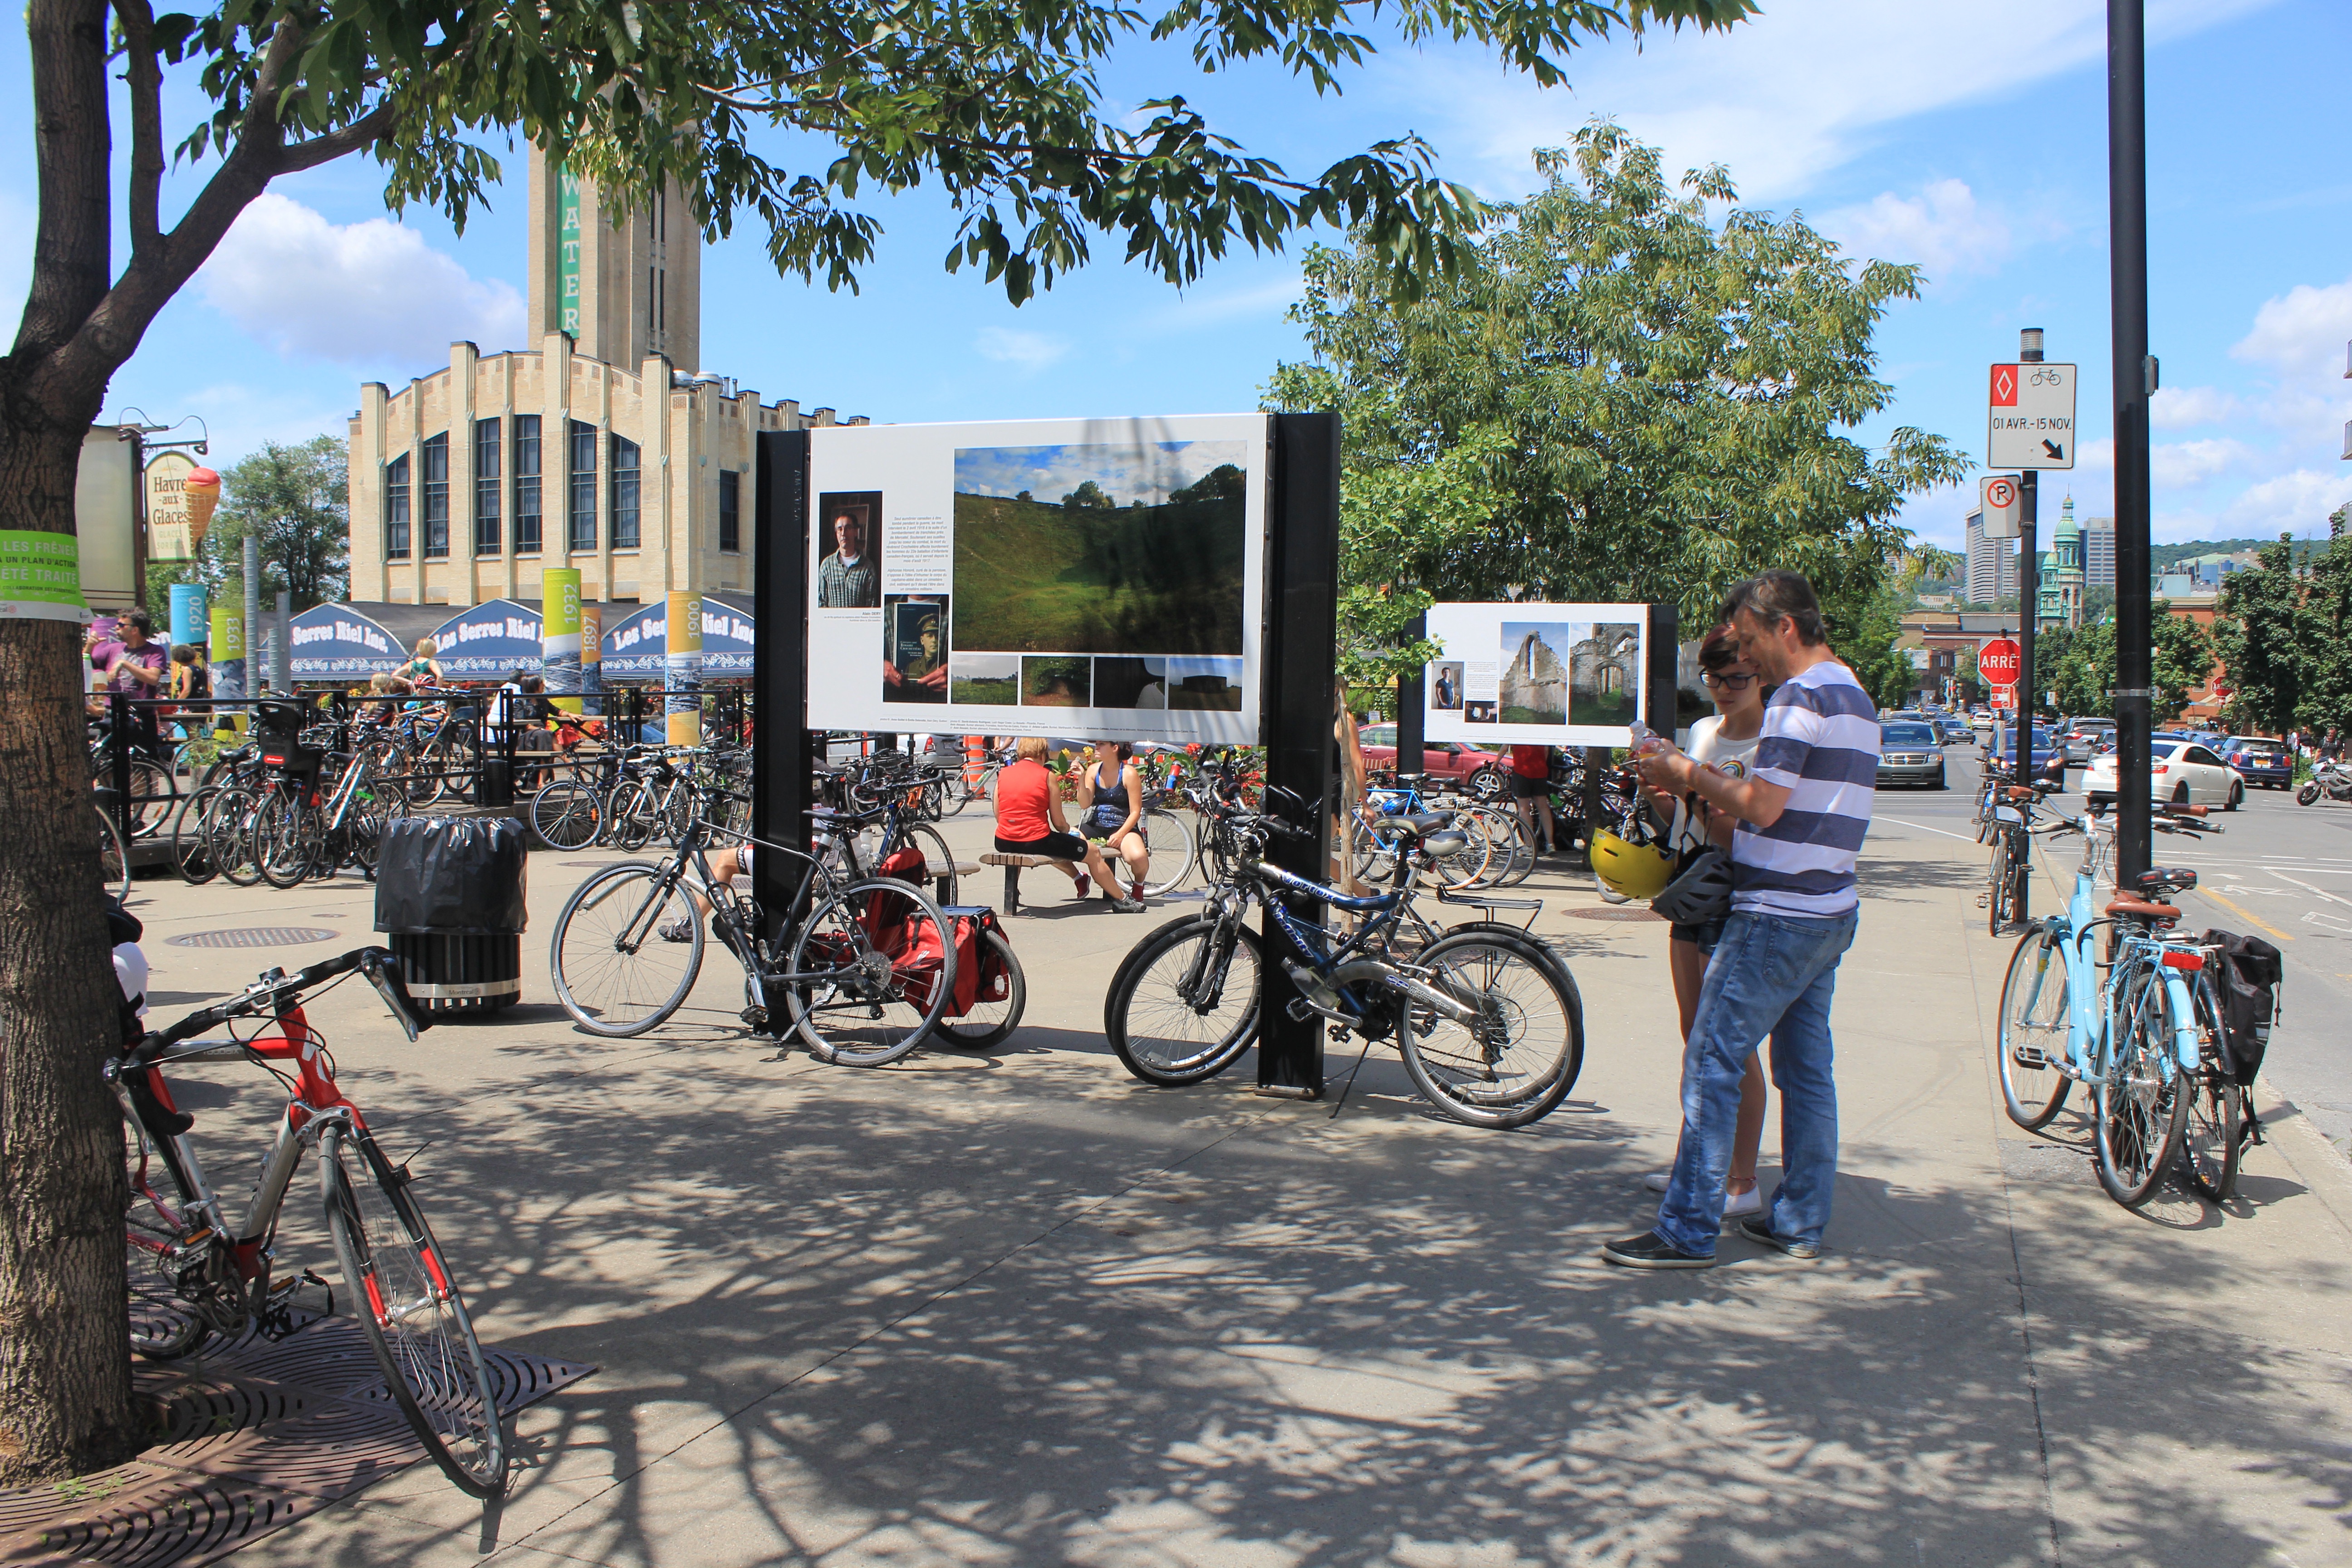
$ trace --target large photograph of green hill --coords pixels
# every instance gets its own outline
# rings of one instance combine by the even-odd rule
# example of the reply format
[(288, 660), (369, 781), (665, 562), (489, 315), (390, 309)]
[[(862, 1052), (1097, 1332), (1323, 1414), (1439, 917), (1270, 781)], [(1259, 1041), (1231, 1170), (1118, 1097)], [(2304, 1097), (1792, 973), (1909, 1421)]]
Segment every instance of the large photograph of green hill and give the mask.
[(952, 646), (1015, 652), (1129, 655), (1240, 655), (1243, 651), (1245, 563), (1248, 550), (1244, 443), (1231, 441), (1171, 442), (959, 449), (956, 454)]

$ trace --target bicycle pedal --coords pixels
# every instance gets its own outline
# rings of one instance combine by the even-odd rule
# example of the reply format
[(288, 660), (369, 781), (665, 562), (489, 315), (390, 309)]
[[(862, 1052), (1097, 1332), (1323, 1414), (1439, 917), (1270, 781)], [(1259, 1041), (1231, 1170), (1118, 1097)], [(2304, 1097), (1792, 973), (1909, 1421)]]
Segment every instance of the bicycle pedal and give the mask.
[(2012, 1049), (2012, 1059), (2017, 1066), (2027, 1070), (2043, 1070), (2050, 1065), (2040, 1047), (2029, 1046), (2019, 1046)]
[(751, 1030), (762, 1032), (766, 1031), (770, 1022), (768, 1010), (764, 1006), (752, 1005), (743, 1008), (739, 1016), (742, 1023)]

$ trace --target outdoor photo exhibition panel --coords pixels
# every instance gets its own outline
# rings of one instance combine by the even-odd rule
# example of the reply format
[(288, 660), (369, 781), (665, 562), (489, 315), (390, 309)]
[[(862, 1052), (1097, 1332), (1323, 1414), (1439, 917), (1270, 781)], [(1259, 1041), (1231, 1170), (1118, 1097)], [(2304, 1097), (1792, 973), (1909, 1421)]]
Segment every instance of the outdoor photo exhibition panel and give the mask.
[(1244, 415), (835, 427), (809, 431), (808, 724), (814, 728), (899, 732), (1028, 733), (1152, 742), (1249, 744), (1258, 740), (1269, 416)]
[(1490, 748), (1507, 743), (1622, 747), (1630, 744), (1630, 722), (1648, 711), (1649, 644), (1654, 606), (1644, 604), (1440, 603), (1427, 612), (1428, 635), (1444, 650), (1425, 667), (1426, 738)]

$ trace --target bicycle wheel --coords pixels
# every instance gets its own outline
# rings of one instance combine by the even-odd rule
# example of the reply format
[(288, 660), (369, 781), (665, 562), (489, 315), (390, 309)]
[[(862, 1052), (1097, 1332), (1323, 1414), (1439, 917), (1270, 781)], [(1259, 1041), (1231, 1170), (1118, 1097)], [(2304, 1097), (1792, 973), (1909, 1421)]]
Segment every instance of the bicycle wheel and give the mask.
[(1989, 871), (1987, 900), (1989, 934), (1999, 937), (2009, 923), (2007, 903), (2011, 881), (2007, 867), (2009, 846), (2005, 836), (1996, 841)]
[(1143, 887), (1147, 897), (1155, 897), (1181, 887), (1190, 876), (1193, 866), (1193, 836), (1176, 813), (1160, 806), (1147, 806), (1140, 814), (1136, 830), (1144, 837), (1149, 857), (1149, 872)]
[(658, 829), (657, 802), (650, 787), (641, 780), (633, 780), (621, 784), (610, 800), (610, 828), (613, 843), (624, 851), (632, 853), (646, 846)]
[[(169, 825), (179, 796), (173, 776), (166, 767), (144, 757), (134, 757), (130, 764), (129, 816), (132, 839), (150, 837)], [(101, 784), (110, 784), (110, 772), (98, 780)]]
[(1510, 1128), (1526, 1125), (1549, 1113), (1566, 1095), (1580, 1072), (1583, 1046), (1580, 998), (1556, 964), (1527, 941), (1484, 931), (1440, 939), (1421, 954), (1418, 967), (1433, 973), (1428, 984), (1476, 1013), (1475, 1019), (1455, 1020), (1431, 1004), (1406, 998), (1398, 1008), (1397, 1039), (1409, 1074), (1421, 1093), (1447, 1116), (1476, 1127)]
[[(662, 1024), (679, 1008), (698, 977), (707, 943), (702, 922), (682, 884), (667, 881), (669, 868), (638, 863), (619, 865), (596, 873), (579, 887), (560, 913), (551, 943), (551, 977), (559, 1001), (584, 1031), (604, 1037), (623, 1037), (639, 1035)], [(682, 941), (663, 936), (665, 928), (684, 932)]]
[(787, 1014), (803, 1040), (818, 1058), (841, 1065), (880, 1066), (898, 1059), (919, 1045), (938, 1024), (956, 983), (956, 960), (951, 933), (937, 905), (912, 883), (877, 877), (847, 885), (823, 899), (802, 924), (790, 951), (783, 990)]
[(1358, 817), (1347, 822), (1348, 866), (1358, 881), (1370, 886), (1385, 887), (1393, 876), (1396, 863), (1396, 828), (1383, 833), (1380, 824)]
[(326, 1219), (347, 1289), (393, 1396), (425, 1449), (459, 1489), (478, 1498), (498, 1497), (507, 1487), (507, 1457), (501, 1420), (486, 1363), (448, 1261), (415, 1202), (411, 1176), (391, 1167), (370, 1138), (330, 1126), (321, 1136), (320, 1150)]
[[(1025, 976), (1010, 943), (997, 931), (982, 931), (980, 939), (989, 957), (972, 1005), (961, 1017), (940, 1019), (936, 1030), (942, 1042), (957, 1048), (976, 1049), (992, 1046), (1009, 1036), (1020, 1022), (1025, 1009)], [(993, 998), (984, 994), (985, 991), (1002, 988), (1003, 994)], [(1002, 979), (992, 985), (991, 966)]]
[(2229, 1076), (2220, 1010), (2210, 982), (2200, 978), (2192, 992), (2200, 1045), (2200, 1069), (2189, 1084), (2180, 1147), (2180, 1163), (2184, 1176), (2198, 1194), (2217, 1205), (2232, 1196), (2239, 1168), (2244, 1125), (2251, 1109), (2246, 1102), (2247, 1091)]
[(2103, 1186), (2117, 1203), (2135, 1208), (2151, 1196), (2171, 1163), (2188, 1108), (2174, 1050), (2172, 1011), (2167, 988), (2143, 964), (2125, 1005), (2116, 1008), (2113, 1039), (2097, 1091), (2095, 1165)]
[(174, 869), (189, 885), (200, 885), (216, 876), (218, 868), (211, 858), (207, 846), (205, 819), (221, 793), (217, 786), (205, 786), (184, 801), (174, 823), (170, 847)]
[(263, 807), (257, 815), (257, 859), (263, 879), (276, 889), (290, 889), (308, 879), (321, 849), (322, 830), (316, 809), (289, 787), (264, 796)]
[(97, 821), (102, 889), (120, 900), (128, 900), (131, 889), (130, 866), (117, 826), (110, 816), (101, 807), (93, 806)]
[(1202, 915), (1165, 926), (1145, 937), (1118, 966), (1107, 994), (1103, 1026), (1113, 1049), (1130, 1074), (1145, 1082), (1168, 1088), (1201, 1082), (1224, 1070), (1254, 1043), (1259, 1030), (1263, 964), (1258, 937), (1237, 921), (1221, 921), (1215, 915)]
[(261, 874), (256, 846), (255, 820), (261, 808), (261, 795), (248, 785), (236, 785), (224, 790), (207, 817), (206, 849), (220, 875), (234, 886), (250, 887), (259, 882)]
[(1516, 812), (1490, 806), (1474, 807), (1470, 814), (1478, 819), (1493, 847), (1488, 873), (1493, 884), (1498, 887), (1517, 885), (1532, 873), (1537, 860), (1535, 843), (1526, 825)]
[(2021, 940), (2009, 964), (2001, 993), (1997, 1039), (2000, 1084), (2008, 1115), (2018, 1125), (2032, 1131), (2046, 1125), (2063, 1106), (2072, 1082), (2051, 1064), (2064, 1060), (2069, 1048), (2070, 1026), (2069, 975), (2061, 952), (2042, 931), (2034, 930)]
[(555, 779), (530, 797), (530, 815), (532, 829), (543, 844), (560, 850), (579, 850), (593, 843), (601, 828), (601, 803), (596, 791), (574, 779)]
[(942, 906), (959, 903), (959, 876), (954, 868), (957, 861), (943, 837), (934, 827), (915, 823), (905, 829), (900, 840), (901, 847), (912, 846), (920, 848), (925, 858), (929, 886), (934, 901)]

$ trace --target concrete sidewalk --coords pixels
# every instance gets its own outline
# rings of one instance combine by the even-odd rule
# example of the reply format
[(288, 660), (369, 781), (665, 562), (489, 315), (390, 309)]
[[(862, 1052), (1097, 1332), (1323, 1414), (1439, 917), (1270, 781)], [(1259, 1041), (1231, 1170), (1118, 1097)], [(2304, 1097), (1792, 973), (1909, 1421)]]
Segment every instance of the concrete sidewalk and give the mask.
[[(740, 1035), (740, 975), (714, 951), (688, 1017), (640, 1042), (583, 1037), (549, 1001), (543, 948), (562, 895), (596, 857), (536, 854), (523, 1009), (403, 1043), (357, 986), (318, 1008), (351, 1091), (397, 1152), (428, 1140), (418, 1192), (460, 1268), (484, 1339), (603, 1369), (518, 1420), (521, 1468), (506, 1505), (487, 1514), (421, 1466), (260, 1542), (240, 1562), (982, 1564), (2326, 1563), (2347, 1561), (2348, 1172), (2326, 1144), (2284, 1117), (2225, 1213), (2174, 1193), (2128, 1215), (2096, 1188), (2072, 1113), (2034, 1139), (2002, 1116), (1988, 1045), (2007, 943), (1983, 934), (1975, 845), (1892, 826), (1873, 833), (1864, 921), (1840, 985), (1843, 1169), (1828, 1256), (1806, 1267), (1727, 1237), (1717, 1270), (1647, 1276), (1602, 1267), (1597, 1247), (1650, 1221), (1639, 1177), (1672, 1158), (1678, 1062), (1662, 924), (1580, 919), (1599, 900), (1563, 877), (1532, 882), (1585, 995), (1587, 1065), (1572, 1100), (1534, 1129), (1486, 1133), (1427, 1116), (1391, 1049), (1332, 1054), (1330, 1098), (1307, 1106), (1252, 1096), (1253, 1062), (1186, 1091), (1133, 1083), (1098, 1037), (1110, 969), (1153, 920), (1069, 905), (1051, 877), (1011, 930), (1029, 976), (1029, 1024), (996, 1056), (924, 1052), (888, 1070), (834, 1068)], [(252, 891), (142, 883), (165, 1017), (269, 962), (294, 963), (368, 938), (363, 887)], [(341, 931), (335, 942), (256, 955), (170, 947), (178, 931), (301, 922)], [(199, 1134), (224, 1140), (263, 1100), (230, 1068), (208, 1068)], [(985, 824), (951, 823), (950, 838), (977, 847)], [(285, 1253), (325, 1260), (306, 1227)]]

